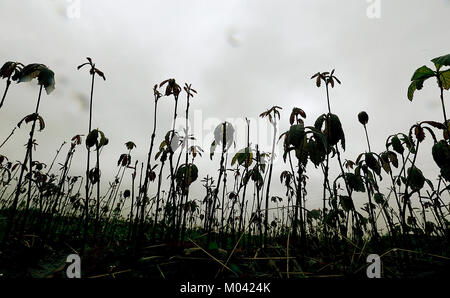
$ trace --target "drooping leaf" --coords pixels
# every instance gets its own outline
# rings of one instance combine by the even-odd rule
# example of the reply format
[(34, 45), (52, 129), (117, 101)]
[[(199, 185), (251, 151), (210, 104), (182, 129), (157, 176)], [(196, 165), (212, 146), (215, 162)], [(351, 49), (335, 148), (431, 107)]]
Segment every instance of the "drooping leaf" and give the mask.
[(314, 126), (316, 129), (321, 130), (324, 122), (326, 118), (326, 114), (323, 114), (319, 116), (316, 120)]
[(403, 154), (404, 150), (404, 149), (399, 138), (396, 136), (395, 136), (391, 138), (391, 143), (394, 150), (395, 151), (400, 154)]
[(229, 122), (225, 122), (220, 124), (215, 128), (214, 133), (215, 143), (218, 145), (222, 145), (222, 144), (224, 140), (224, 129), (225, 131), (225, 150), (229, 150), (227, 149), (230, 148), (233, 143), (234, 139), (234, 133), (235, 131), (233, 126)]
[(416, 80), (411, 82), (408, 88), (407, 96), (410, 101), (414, 100), (413, 99), (414, 94), (416, 90), (421, 90), (423, 86), (424, 81), (422, 80)]
[(215, 149), (217, 145), (215, 141), (213, 141), (210, 147), (210, 157), (211, 161), (214, 154)]
[(445, 90), (449, 90), (450, 88), (450, 69), (447, 70), (441, 73), (439, 77), (442, 84), (442, 86)]
[(421, 126), (417, 125), (416, 127), (415, 125), (415, 128), (414, 132), (417, 139), (419, 143), (422, 142), (425, 138), (425, 134), (423, 128)]
[(411, 81), (422, 80), (422, 81), (434, 76), (435, 74), (433, 70), (424, 65), (416, 70), (413, 75), (411, 79)]
[(351, 173), (345, 173), (346, 179), (347, 182), (350, 189), (359, 192), (365, 192), (365, 189), (363, 181), (361, 177), (361, 176)]
[(43, 85), (48, 95), (55, 89), (55, 85), (54, 72), (42, 64), (29, 64), (22, 69), (18, 82), (28, 82), (37, 77), (39, 85)]
[(288, 137), (288, 144), (293, 146), (297, 148), (301, 146), (301, 144), (304, 144), (305, 139), (306, 135), (305, 133), (305, 129), (302, 125), (298, 124), (294, 124), (296, 125), (291, 125), (289, 130)]
[(182, 186), (183, 189), (185, 189), (189, 186), (195, 181), (197, 180), (198, 176), (198, 168), (193, 164), (191, 163), (186, 166), (186, 164), (181, 165), (178, 169), (177, 173), (176, 174), (177, 183)]
[(328, 132), (328, 141), (330, 146), (334, 146), (335, 145), (340, 141), (341, 142), (341, 146), (345, 152), (345, 138), (344, 131), (343, 131), (341, 123), (338, 116), (334, 114), (329, 114), (329, 119), (325, 122), (326, 128), (324, 133), (326, 136)]
[(306, 147), (309, 157), (312, 162), (316, 167), (325, 160), (326, 156), (326, 148), (324, 144), (320, 141), (313, 138), (310, 138), (307, 143), (307, 147)]
[(91, 131), (86, 138), (86, 145), (89, 149), (90, 148), (96, 145), (98, 140), (99, 131), (96, 129), (95, 129)]
[(340, 203), (343, 209), (347, 212), (353, 210), (354, 210), (354, 204), (352, 198), (351, 198), (347, 196), (342, 196), (341, 194), (340, 199)]
[(432, 150), (432, 154), (433, 158), (437, 165), (441, 168), (450, 167), (450, 145), (444, 140), (442, 140), (433, 145)]
[(0, 78), (10, 78), (14, 81), (18, 79), (20, 75), (20, 72), (21, 68), (19, 67), (20, 63), (8, 61), (0, 68)]
[(407, 171), (407, 179), (409, 184), (413, 190), (419, 190), (422, 188), (423, 188), (425, 182), (425, 178), (421, 170), (414, 166), (412, 167), (410, 167)]
[(380, 165), (376, 158), (374, 157), (373, 153), (365, 153), (365, 161), (368, 167), (374, 171), (379, 175), (380, 175), (381, 171)]
[(98, 131), (100, 135), (100, 142), (99, 140), (98, 146), (99, 148), (105, 146), (109, 143), (109, 139), (105, 137), (105, 135), (102, 131), (98, 130)]
[(398, 166), (398, 159), (396, 154), (394, 153), (396, 152), (388, 151), (388, 156), (390, 161), (395, 168), (399, 167)]
[(291, 113), (290, 118), (290, 123), (291, 125), (294, 124), (296, 117), (296, 116), (300, 115), (301, 117), (306, 118), (306, 114), (302, 109), (295, 107), (294, 107)]

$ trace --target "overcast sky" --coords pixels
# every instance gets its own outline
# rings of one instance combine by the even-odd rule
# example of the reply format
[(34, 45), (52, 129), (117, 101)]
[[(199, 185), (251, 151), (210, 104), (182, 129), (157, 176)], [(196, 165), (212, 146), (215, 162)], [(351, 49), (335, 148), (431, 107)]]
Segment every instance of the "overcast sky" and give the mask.
[[(198, 92), (191, 103), (191, 114), (199, 144), (206, 152), (199, 164), (201, 178), (207, 174), (217, 176), (219, 159), (209, 160), (208, 155), (214, 127), (224, 120), (243, 124), (245, 116), (252, 120), (251, 138), (254, 144), (259, 141), (263, 150), (270, 151), (271, 130), (258, 121), (259, 114), (274, 105), (284, 107), (279, 131), (284, 132), (289, 127), (288, 118), (293, 106), (302, 108), (307, 114), (306, 125), (312, 125), (317, 117), (327, 111), (325, 89), (316, 87), (310, 76), (319, 71), (329, 71), (334, 68), (342, 84), (331, 90), (331, 110), (341, 118), (348, 145), (343, 158), (355, 160), (358, 154), (366, 150), (364, 130), (357, 120), (357, 114), (364, 109), (370, 116), (368, 127), (373, 152), (383, 152), (386, 139), (390, 134), (407, 131), (411, 125), (420, 120), (442, 120), (439, 92), (434, 82), (427, 82), (411, 104), (405, 95), (414, 69), (425, 64), (430, 65), (430, 59), (449, 53), (450, 0), (380, 0), (380, 11), (368, 9), (373, 3), (363, 0), (266, 1), (261, 0), (193, 1), (124, 1), (92, 0), (70, 1), (61, 0), (35, 1), (1, 0), (0, 5), (0, 62), (44, 63), (55, 72), (57, 90), (42, 99), (40, 112), (47, 124), (44, 131), (36, 135), (39, 146), (33, 157), (49, 164), (57, 148), (76, 134), (86, 134), (88, 127), (88, 101), (90, 78), (87, 69), (77, 71), (76, 66), (84, 62), (88, 55), (106, 75), (107, 81), (97, 80), (94, 95), (93, 127), (103, 130), (110, 140), (101, 157), (103, 186), (115, 176), (119, 154), (126, 152), (124, 143), (130, 140), (137, 144), (132, 156), (143, 162), (149, 147), (153, 120), (153, 85), (169, 78), (175, 78), (179, 84), (191, 83)], [(11, 85), (4, 107), (0, 111), (0, 140), (4, 140), (22, 117), (34, 111), (38, 88), (35, 82)], [(0, 152), (13, 160), (22, 160), (29, 128), (23, 127), (14, 134), (13, 138)], [(174, 102), (172, 98), (162, 98), (158, 118), (157, 145), (170, 128)], [(308, 208), (321, 206), (321, 172), (309, 166), (307, 174), (310, 178)], [(86, 149), (79, 146), (71, 174), (83, 174), (85, 164)], [(272, 195), (281, 195), (285, 192), (279, 183), (279, 173), (287, 167), (279, 159), (275, 166)], [(426, 173), (437, 175), (437, 168), (428, 157), (422, 156), (420, 166)], [(199, 180), (193, 187), (193, 197), (203, 198), (202, 186)], [(184, 96), (180, 99), (179, 114), (184, 114), (185, 102)], [(238, 129), (237, 133), (242, 139), (246, 134)], [(425, 150), (432, 150), (429, 139)], [(65, 146), (60, 162), (69, 148)]]

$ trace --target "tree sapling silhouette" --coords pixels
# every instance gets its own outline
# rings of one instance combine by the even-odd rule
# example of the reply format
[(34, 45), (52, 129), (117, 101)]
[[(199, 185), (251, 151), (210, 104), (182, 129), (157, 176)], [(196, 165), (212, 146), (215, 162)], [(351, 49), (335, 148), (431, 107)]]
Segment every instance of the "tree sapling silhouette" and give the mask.
[[(23, 163), (21, 164), (21, 168), (13, 203), (10, 212), (6, 229), (4, 235), (4, 241), (6, 241), (13, 226), (18, 202), (21, 191), (23, 176), (26, 169), (27, 161), (29, 161), (29, 181), (27, 195), (27, 207), (28, 209), (31, 198), (32, 167), (32, 151), (34, 143), (34, 136), (36, 123), (39, 119), (40, 126), (40, 130), (44, 129), (45, 125), (42, 117), (38, 113), (41, 99), (42, 89), (45, 88), (47, 94), (50, 94), (55, 88), (55, 83), (54, 72), (46, 66), (42, 64), (29, 64), (22, 69), (18, 78), (18, 82), (29, 82), (36, 77), (40, 86), (35, 112), (23, 118), (18, 124), (18, 128), (24, 120), (27, 123), (32, 121), (32, 126), (29, 134), (30, 136), (28, 140), (26, 152)], [(26, 213), (23, 219), (26, 220)]]
[[(90, 57), (87, 57), (88, 62), (82, 64), (77, 67), (78, 70), (87, 65), (90, 67), (89, 72), (91, 76), (90, 103), (89, 108), (89, 118), (88, 135), (91, 134), (92, 126), (92, 114), (93, 98), (95, 75), (97, 75), (106, 80), (104, 73), (97, 68)], [(86, 193), (84, 211), (85, 220), (84, 229), (84, 239), (85, 245), (87, 240), (89, 223), (89, 198), (90, 164), (90, 148), (93, 146), (89, 147), (86, 143), (87, 151), (87, 159), (86, 172), (85, 191)]]

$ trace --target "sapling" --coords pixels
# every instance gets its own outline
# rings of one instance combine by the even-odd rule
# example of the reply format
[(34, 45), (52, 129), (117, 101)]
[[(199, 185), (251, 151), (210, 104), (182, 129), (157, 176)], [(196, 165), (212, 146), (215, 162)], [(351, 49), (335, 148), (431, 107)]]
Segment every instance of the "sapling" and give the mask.
[(26, 152), (23, 163), (21, 164), (21, 168), (16, 190), (9, 216), (3, 239), (4, 243), (8, 238), (9, 234), (13, 227), (18, 202), (21, 192), (22, 182), (27, 163), (29, 160), (29, 180), (27, 196), (27, 204), (29, 204), (31, 197), (31, 183), (32, 179), (31, 175), (32, 171), (32, 151), (34, 143), (34, 136), (36, 125), (36, 121), (39, 121), (41, 131), (45, 125), (42, 117), (38, 115), (42, 91), (43, 87), (49, 95), (55, 88), (54, 72), (46, 66), (42, 64), (29, 64), (22, 69), (18, 78), (18, 82), (29, 82), (36, 77), (40, 86), (35, 112), (25, 117), (19, 122), (18, 127), (24, 121), (27, 123), (32, 121), (32, 126), (29, 135)]
[[(78, 70), (87, 65), (90, 67), (89, 72), (91, 76), (90, 103), (89, 108), (89, 116), (88, 135), (91, 134), (92, 126), (92, 114), (93, 98), (95, 75), (97, 75), (106, 80), (104, 73), (95, 67), (95, 65), (90, 57), (87, 57), (88, 62), (82, 64), (77, 67)], [(85, 191), (86, 193), (84, 211), (85, 220), (84, 229), (84, 243), (86, 244), (88, 234), (89, 216), (89, 185), (90, 177), (89, 179), (90, 173), (90, 149), (92, 146), (87, 146), (87, 159), (86, 172)]]
[(264, 233), (264, 246), (267, 246), (267, 242), (268, 222), (269, 199), (270, 191), (270, 187), (272, 175), (273, 167), (273, 161), (275, 152), (275, 148), (277, 129), (277, 116), (280, 120), (280, 114), (279, 112), (282, 108), (278, 106), (274, 106), (260, 115), (261, 118), (268, 117), (270, 122), (273, 127), (273, 134), (271, 154), (270, 159), (268, 179), (266, 188), (265, 207)]
[[(157, 108), (159, 99), (163, 96), (157, 89), (159, 87), (155, 84), (153, 88), (154, 104), (154, 112), (153, 127), (153, 131), (151, 137), (150, 147), (148, 153), (146, 166), (145, 175), (142, 192), (142, 194), (140, 189), (140, 195), (139, 193), (141, 205), (141, 215), (144, 214), (145, 208), (145, 201), (147, 197), (148, 191), (148, 186), (150, 179), (152, 182), (155, 178), (155, 174), (151, 165), (151, 158), (154, 144), (154, 140), (156, 135), (157, 117)], [(163, 86), (162, 82), (160, 86)], [(143, 220), (143, 218), (140, 219)]]
[[(450, 68), (444, 69), (441, 68), (445, 66), (450, 67), (450, 54), (442, 56), (430, 60), (434, 63), (435, 71), (424, 65), (416, 70), (411, 78), (411, 82), (409, 86), (407, 96), (410, 101), (412, 101), (414, 94), (416, 90), (421, 90), (425, 81), (428, 79), (433, 77), (436, 78), (438, 86), (440, 90), (440, 97), (442, 108), (443, 115), (444, 119), (444, 124), (448, 127), (447, 123), (448, 119), (446, 115), (446, 111), (444, 102), (443, 91), (450, 89)], [(448, 128), (447, 131), (448, 134)]]
[(173, 121), (172, 125), (172, 129), (169, 137), (167, 141), (169, 148), (169, 158), (170, 172), (171, 182), (169, 194), (169, 199), (172, 199), (172, 207), (174, 212), (172, 214), (172, 234), (175, 233), (176, 221), (176, 202), (175, 179), (175, 170), (173, 166), (173, 158), (174, 152), (178, 146), (176, 139), (176, 133), (175, 131), (177, 115), (178, 99), (182, 89), (176, 82), (175, 79), (169, 79), (160, 83), (159, 87), (166, 85), (165, 96), (173, 95), (175, 100)]
[[(184, 146), (186, 149), (185, 156), (185, 160), (186, 170), (184, 177), (185, 181), (184, 180), (185, 194), (185, 204), (188, 204), (189, 194), (189, 186), (188, 179), (191, 179), (188, 174), (188, 170), (192, 169), (194, 165), (192, 162), (190, 167), (188, 167), (189, 143), (188, 144), (189, 138), (189, 115), (190, 99), (198, 92), (192, 88), (192, 84), (185, 83), (184, 90), (186, 93), (186, 100), (185, 129)], [(184, 207), (183, 224), (181, 235), (181, 241), (184, 241), (185, 229), (186, 215), (187, 211)], [(182, 196), (181, 207), (183, 204), (183, 198)], [(180, 212), (180, 218), (182, 213)], [(178, 221), (181, 222), (181, 220)]]

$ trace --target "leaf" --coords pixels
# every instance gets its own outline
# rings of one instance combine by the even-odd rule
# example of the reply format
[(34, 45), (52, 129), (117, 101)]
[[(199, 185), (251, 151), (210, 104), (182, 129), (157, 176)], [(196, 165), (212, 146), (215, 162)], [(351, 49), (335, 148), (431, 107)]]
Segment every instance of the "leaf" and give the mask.
[(305, 141), (306, 134), (305, 133), (305, 129), (302, 125), (298, 124), (294, 125), (291, 125), (287, 137), (288, 144), (293, 146), (297, 148)]
[(7, 78), (11, 77), (11, 76), (16, 69), (17, 63), (9, 61), (10, 62), (6, 62), (0, 69), (0, 77), (3, 78)]
[(136, 147), (136, 144), (134, 142), (130, 141), (126, 142), (128, 143), (125, 143), (126, 148), (129, 150), (131, 150)]
[(346, 176), (346, 180), (350, 189), (359, 192), (365, 192), (365, 189), (363, 181), (361, 177), (361, 176), (353, 174), (354, 173), (346, 173), (345, 176)]
[(198, 176), (198, 168), (193, 164), (188, 164), (187, 167), (185, 163), (179, 167), (179, 168), (176, 175), (177, 183), (179, 183), (184, 189), (188, 187), (191, 183), (197, 180)]
[(326, 115), (324, 114), (320, 115), (316, 120), (314, 126), (316, 129), (321, 130), (324, 122), (326, 118)]
[(432, 150), (432, 155), (434, 160), (439, 167), (442, 168), (450, 167), (450, 145), (444, 140), (442, 140), (433, 145)]
[(70, 140), (73, 142), (78, 145), (82, 144), (81, 143), (81, 135), (76, 135)]
[(215, 142), (217, 145), (221, 145), (223, 143), (224, 139), (224, 129), (225, 131), (225, 142), (226, 142), (225, 146), (225, 150), (227, 150), (232, 144), (234, 140), (234, 131), (235, 131), (232, 125), (229, 122), (225, 122), (220, 124), (215, 128), (214, 133)]
[(438, 129), (445, 129), (445, 125), (442, 123), (434, 121), (424, 121), (421, 123), (424, 123), (429, 124), (429, 125)]
[(39, 126), (39, 131), (42, 131), (45, 127), (45, 123), (42, 117), (40, 116), (38, 116), (39, 124), (40, 128)]
[(397, 156), (394, 152), (390, 151), (388, 151), (388, 157), (393, 166), (396, 168), (398, 167), (398, 160)]
[[(237, 162), (236, 161), (238, 162), (238, 165), (245, 165), (248, 167), (252, 164), (253, 160), (253, 156), (252, 152), (250, 152), (248, 147), (243, 149), (242, 149), (234, 155), (233, 159), (232, 160), (231, 165), (233, 165)], [(247, 160), (247, 165), (246, 163)]]
[(95, 129), (91, 131), (86, 138), (86, 140), (85, 142), (87, 147), (90, 148), (97, 144), (99, 131), (96, 129)]
[(416, 90), (421, 90), (423, 86), (423, 80), (415, 80), (414, 82), (413, 80), (408, 88), (407, 96), (410, 101), (414, 100), (413, 99), (414, 94)]
[(131, 161), (131, 157), (127, 154), (121, 154), (120, 156), (117, 164), (118, 166), (121, 165), (124, 167), (128, 166), (129, 164), (130, 166)]
[(22, 124), (24, 120), (27, 125), (30, 121), (32, 121), (33, 118), (36, 118), (36, 114), (35, 113), (27, 115), (18, 122), (17, 126), (19, 129)]
[(40, 69), (42, 66), (42, 64), (29, 64), (22, 69), (20, 77), (18, 82), (28, 82), (35, 78), (39, 75)]
[(101, 77), (105, 80), (106, 80), (106, 78), (103, 72), (99, 70), (96, 68), (95, 67), (95, 72)]
[(88, 174), (89, 179), (92, 184), (96, 184), (100, 179), (100, 170), (98, 168), (94, 168), (89, 171), (89, 176)]
[(306, 149), (308, 153), (309, 157), (311, 161), (316, 167), (325, 160), (326, 156), (326, 143), (321, 142), (321, 141), (310, 138), (307, 144)]
[(384, 162), (383, 160), (382, 166), (386, 173), (388, 174), (392, 171), (391, 170), (390, 166), (388, 162)]
[(449, 54), (435, 58), (431, 60), (435, 65), (438, 69), (443, 66), (450, 66), (450, 54)]
[(423, 141), (425, 137), (424, 131), (422, 127), (418, 125), (415, 128), (415, 135), (419, 143)]
[(212, 157), (213, 157), (216, 146), (217, 146), (216, 141), (213, 141), (210, 148), (210, 158), (212, 161)]
[(47, 94), (49, 94), (55, 89), (55, 85), (54, 72), (49, 69), (46, 67), (42, 69), (38, 76), (38, 82), (39, 84), (44, 86), (45, 89)]
[(391, 143), (394, 150), (395, 151), (400, 154), (403, 154), (404, 150), (404, 149), (399, 138), (396, 136), (395, 136), (391, 139)]
[(347, 212), (353, 210), (354, 210), (354, 206), (353, 201), (350, 197), (341, 195), (340, 198), (340, 203), (343, 209)]
[(54, 73), (48, 68), (42, 64), (29, 64), (22, 69), (18, 82), (28, 82), (37, 77), (39, 85), (43, 85), (46, 90), (47, 94), (50, 94), (55, 88), (55, 84)]
[(102, 131), (98, 130), (98, 131), (100, 134), (100, 140), (98, 144), (98, 146), (99, 148), (105, 146), (109, 143), (109, 139), (107, 139)]
[(410, 167), (407, 171), (407, 179), (409, 184), (413, 190), (419, 190), (424, 187), (425, 179), (421, 170), (414, 166), (412, 167)]
[(411, 81), (422, 80), (422, 81), (434, 76), (435, 74), (435, 72), (426, 66), (424, 65), (416, 70), (413, 75), (411, 79)]
[(379, 175), (380, 175), (381, 171), (380, 165), (377, 160), (373, 155), (372, 153), (365, 153), (364, 160), (365, 160), (368, 167), (374, 171)]
[(290, 123), (291, 125), (294, 124), (294, 123), (296, 116), (300, 115), (301, 117), (306, 118), (306, 114), (302, 109), (294, 107), (291, 113), (290, 118)]
[(450, 69), (447, 70), (441, 73), (439, 77), (442, 84), (442, 86), (445, 90), (449, 90), (450, 88)]
[(329, 120), (325, 121), (326, 127), (324, 134), (327, 135), (328, 132), (328, 137), (329, 145), (332, 146), (336, 145), (339, 141), (341, 141), (341, 145), (344, 151), (345, 151), (345, 138), (344, 131), (343, 131), (341, 123), (338, 116), (330, 113), (329, 116)]
[(374, 196), (374, 200), (376, 203), (381, 205), (385, 203), (384, 197), (382, 193), (375, 193)]

